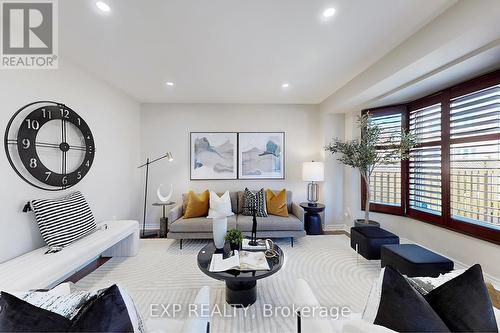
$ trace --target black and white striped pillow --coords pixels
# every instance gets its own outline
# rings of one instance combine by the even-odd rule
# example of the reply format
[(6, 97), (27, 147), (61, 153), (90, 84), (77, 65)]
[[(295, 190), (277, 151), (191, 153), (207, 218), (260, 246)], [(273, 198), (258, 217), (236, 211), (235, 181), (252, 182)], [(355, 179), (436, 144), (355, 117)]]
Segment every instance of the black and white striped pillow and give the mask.
[(244, 195), (244, 204), (243, 208), (242, 215), (253, 216), (253, 208), (255, 208), (257, 217), (267, 217), (267, 209), (266, 204), (265, 193), (263, 187), (261, 190), (254, 192), (251, 191), (247, 188), (245, 188)]
[(32, 200), (30, 203), (43, 238), (49, 247), (48, 253), (58, 252), (64, 247), (92, 232), (96, 230), (96, 225), (94, 217), (90, 208), (83, 195), (79, 192), (74, 192), (62, 198), (58, 199)]

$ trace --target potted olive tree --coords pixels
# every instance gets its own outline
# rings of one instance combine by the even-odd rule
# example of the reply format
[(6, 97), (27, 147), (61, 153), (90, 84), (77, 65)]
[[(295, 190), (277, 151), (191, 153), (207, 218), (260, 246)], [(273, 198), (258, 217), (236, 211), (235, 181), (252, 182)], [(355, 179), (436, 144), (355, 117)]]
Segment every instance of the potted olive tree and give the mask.
[[(371, 116), (368, 112), (358, 116), (357, 120), (361, 133), (361, 138), (348, 141), (342, 141), (339, 139), (334, 139), (330, 144), (325, 147), (325, 150), (337, 155), (339, 161), (345, 165), (358, 169), (365, 183), (366, 187), (365, 214), (364, 219), (355, 220), (355, 226), (379, 225), (378, 222), (371, 221), (369, 217), (369, 213), (371, 197), (370, 190), (370, 182), (372, 174), (377, 166), (398, 163), (402, 160), (408, 159), (410, 150), (416, 146), (416, 136), (404, 130), (389, 136), (382, 134), (382, 128), (376, 123), (371, 120)], [(377, 149), (377, 147), (383, 147), (383, 149)]]

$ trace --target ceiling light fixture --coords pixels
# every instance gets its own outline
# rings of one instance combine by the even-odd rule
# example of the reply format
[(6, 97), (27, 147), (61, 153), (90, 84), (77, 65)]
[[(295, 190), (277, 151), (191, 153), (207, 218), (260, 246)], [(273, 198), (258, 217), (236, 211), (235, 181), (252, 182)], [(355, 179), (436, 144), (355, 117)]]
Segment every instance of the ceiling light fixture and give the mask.
[(176, 84), (174, 82), (168, 81), (165, 83), (167, 86), (173, 86)]
[(284, 83), (280, 86), (283, 88), (287, 88), (291, 85), (290, 84), (285, 82), (286, 83)]
[(326, 9), (323, 12), (323, 17), (325, 18), (329, 18), (333, 16), (335, 14), (336, 10), (335, 8), (331, 7)]
[(102, 1), (100, 1), (96, 2), (96, 4), (97, 8), (103, 12), (110, 12), (111, 9), (109, 5)]

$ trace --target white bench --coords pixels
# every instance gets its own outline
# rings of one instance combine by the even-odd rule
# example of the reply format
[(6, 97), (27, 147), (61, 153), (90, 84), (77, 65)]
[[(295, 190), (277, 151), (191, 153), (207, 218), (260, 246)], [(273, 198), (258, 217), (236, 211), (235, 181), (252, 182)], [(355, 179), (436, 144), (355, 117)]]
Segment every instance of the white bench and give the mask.
[(102, 228), (66, 247), (60, 252), (49, 254), (45, 254), (49, 247), (43, 247), (27, 253), (4, 263), (0, 264), (0, 290), (15, 292), (36, 289), (50, 288), (76, 272), (100, 255), (107, 257), (135, 256), (138, 252), (139, 246), (139, 222), (130, 220), (118, 220), (99, 222), (98, 227), (107, 224), (107, 229)]

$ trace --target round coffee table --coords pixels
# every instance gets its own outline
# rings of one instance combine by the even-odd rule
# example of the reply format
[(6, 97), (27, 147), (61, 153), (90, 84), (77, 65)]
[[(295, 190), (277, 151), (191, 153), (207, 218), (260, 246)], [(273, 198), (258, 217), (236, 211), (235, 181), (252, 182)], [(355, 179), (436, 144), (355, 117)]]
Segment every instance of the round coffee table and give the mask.
[(213, 272), (209, 271), (211, 261), (213, 253), (222, 253), (230, 251), (227, 243), (224, 250), (217, 250), (214, 243), (211, 242), (200, 250), (197, 257), (198, 266), (203, 273), (215, 279), (225, 281), (226, 285), (226, 302), (234, 307), (246, 307), (253, 304), (256, 300), (257, 292), (256, 288), (257, 280), (270, 276), (280, 270), (284, 262), (284, 256), (283, 252), (279, 246), (275, 245), (278, 256), (274, 262), (273, 259), (267, 259), (270, 269), (267, 271), (246, 271), (230, 270), (222, 272)]

